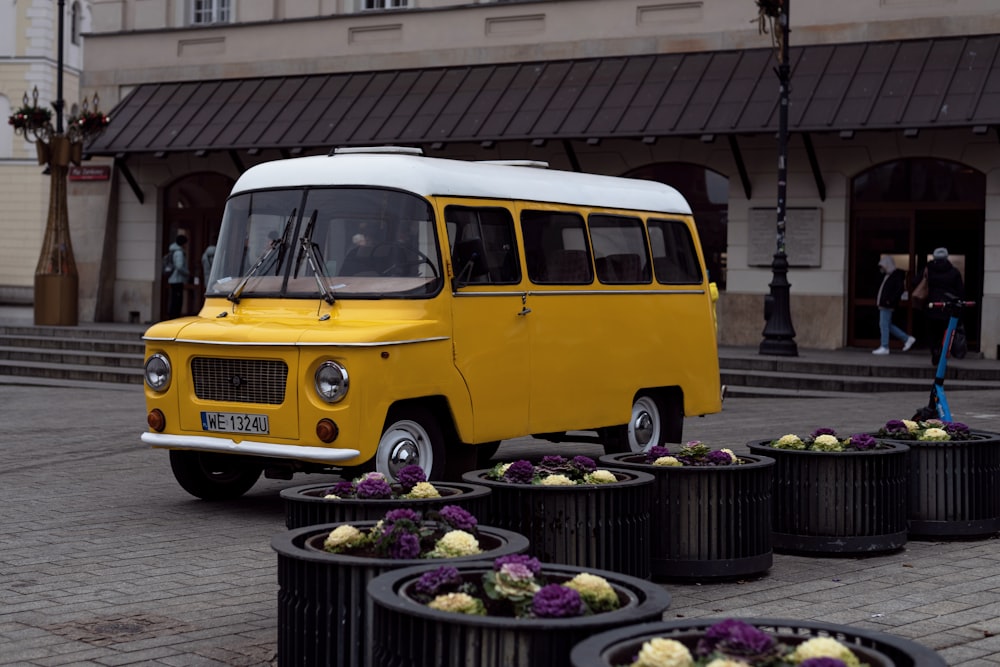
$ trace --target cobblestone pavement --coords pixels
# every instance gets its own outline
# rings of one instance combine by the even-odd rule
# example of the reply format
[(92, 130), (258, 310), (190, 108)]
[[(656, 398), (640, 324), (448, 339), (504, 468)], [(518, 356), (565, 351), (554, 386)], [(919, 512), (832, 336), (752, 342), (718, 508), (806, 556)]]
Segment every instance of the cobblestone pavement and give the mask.
[[(302, 476), (290, 481), (261, 480), (242, 500), (209, 504), (188, 496), (172, 479), (166, 452), (147, 448), (138, 439), (145, 426), (142, 393), (0, 385), (0, 665), (37, 666), (76, 665), (275, 665), (276, 619), (276, 557), (269, 545), (272, 535), (285, 529), (279, 489), (328, 479)], [(674, 599), (664, 618), (726, 616), (792, 617), (850, 624), (911, 638), (939, 651), (949, 664), (970, 667), (1000, 664), (1000, 553), (996, 539), (959, 542), (911, 542), (898, 553), (862, 558), (815, 558), (777, 554), (769, 574), (753, 580), (706, 584), (665, 584)], [(829, 426), (845, 432), (872, 430), (890, 418), (907, 417), (927, 399), (922, 393), (851, 395), (831, 399), (767, 398), (728, 399), (721, 414), (688, 420), (684, 437), (745, 452), (745, 441)], [(954, 418), (978, 429), (1000, 432), (1000, 391), (951, 393)], [(551, 444), (528, 438), (503, 443), (497, 458), (554, 453), (602, 454), (600, 445)]]

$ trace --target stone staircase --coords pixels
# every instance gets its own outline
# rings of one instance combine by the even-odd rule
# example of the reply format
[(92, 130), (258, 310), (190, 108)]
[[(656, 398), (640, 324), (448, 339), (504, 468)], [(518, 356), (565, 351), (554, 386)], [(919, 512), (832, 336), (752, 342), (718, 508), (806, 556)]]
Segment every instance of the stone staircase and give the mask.
[(115, 388), (141, 390), (143, 379), (144, 344), (141, 337), (146, 327), (142, 325), (86, 324), (75, 327), (15, 325), (0, 325), (0, 384), (11, 384)]
[[(915, 350), (905, 353), (873, 358), (869, 350), (845, 349), (828, 351), (800, 350), (797, 357), (762, 356), (753, 348), (722, 347), (720, 351), (721, 382), (726, 386), (726, 398), (779, 396), (823, 398), (851, 393), (860, 394), (887, 392), (929, 391), (935, 370), (926, 351)], [(9, 384), (117, 388), (136, 391), (141, 386), (144, 349), (142, 335), (148, 325), (85, 323), (75, 327), (36, 326), (23, 322), (6, 323), (0, 318), (0, 384)], [(949, 392), (1000, 389), (1000, 362), (969, 356), (964, 360), (950, 360), (945, 386)]]

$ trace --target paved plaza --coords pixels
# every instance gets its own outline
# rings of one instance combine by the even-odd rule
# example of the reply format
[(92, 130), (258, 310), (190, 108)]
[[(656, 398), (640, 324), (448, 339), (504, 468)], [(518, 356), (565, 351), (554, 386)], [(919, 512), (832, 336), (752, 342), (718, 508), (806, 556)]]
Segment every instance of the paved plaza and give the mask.
[[(171, 477), (166, 451), (150, 449), (138, 441), (145, 424), (142, 390), (135, 387), (85, 389), (0, 385), (0, 665), (36, 666), (195, 665), (274, 665), (276, 648), (276, 556), (270, 547), (271, 536), (285, 529), (281, 488), (336, 479), (301, 475), (290, 481), (262, 480), (243, 499), (224, 503), (207, 503), (188, 496)], [(1000, 545), (995, 539), (952, 542), (910, 542), (901, 552), (871, 557), (816, 558), (776, 554), (770, 572), (754, 580), (706, 584), (664, 584), (674, 598), (665, 619), (731, 616), (784, 617), (848, 624), (910, 638), (938, 650), (950, 665), (970, 667), (1000, 664)], [(927, 400), (926, 391), (817, 398), (730, 398), (720, 414), (687, 420), (685, 437), (746, 453), (745, 441), (829, 426), (845, 433), (874, 430), (888, 419), (908, 417)], [(954, 417), (976, 429), (1000, 432), (1000, 391), (951, 392)], [(522, 439), (503, 443), (497, 457), (505, 459), (544, 453), (602, 454), (601, 446), (558, 444)]]

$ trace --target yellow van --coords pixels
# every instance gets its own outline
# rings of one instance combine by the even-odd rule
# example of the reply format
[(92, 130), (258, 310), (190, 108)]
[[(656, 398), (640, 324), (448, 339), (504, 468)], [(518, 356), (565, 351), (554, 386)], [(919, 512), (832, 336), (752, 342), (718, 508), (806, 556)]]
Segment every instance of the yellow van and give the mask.
[(228, 200), (202, 310), (198, 315), (155, 324), (146, 331), (145, 389), (149, 430), (141, 438), (153, 447), (170, 449), (171, 468), (184, 490), (204, 499), (232, 498), (245, 493), (261, 475), (290, 479), (293, 472), (331, 472), (344, 467), (373, 468), (392, 478), (403, 465), (419, 464), (431, 479), (448, 479), (486, 463), (500, 441), (531, 434), (557, 441), (569, 431), (593, 431), (608, 451), (634, 451), (681, 439), (684, 417), (720, 411), (721, 401), (713, 300), (690, 207), (677, 191), (660, 183), (551, 170), (532, 162), (472, 162), (424, 157), (418, 149), (384, 147), (376, 149), (339, 149), (332, 154), (270, 162), (250, 168), (238, 179)]

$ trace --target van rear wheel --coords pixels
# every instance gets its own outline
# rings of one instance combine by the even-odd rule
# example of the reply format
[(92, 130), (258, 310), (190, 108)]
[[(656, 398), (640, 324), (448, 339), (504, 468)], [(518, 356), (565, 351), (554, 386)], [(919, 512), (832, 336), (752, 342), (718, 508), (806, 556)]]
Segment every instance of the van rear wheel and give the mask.
[(209, 501), (228, 500), (240, 497), (254, 486), (262, 472), (262, 467), (240, 456), (181, 450), (169, 450), (171, 468), (176, 479), (182, 488), (193, 496)]
[(409, 465), (419, 465), (423, 470), (428, 480), (440, 480), (444, 474), (445, 458), (445, 442), (443, 433), (439, 423), (432, 413), (422, 407), (404, 407), (390, 410), (375, 456), (375, 469), (392, 482), (398, 481), (398, 471)]
[(605, 447), (606, 453), (640, 453), (653, 446), (680, 441), (682, 429), (683, 405), (673, 398), (665, 399), (653, 394), (647, 393), (638, 395), (633, 404), (630, 420), (627, 424), (601, 429), (600, 435)]

